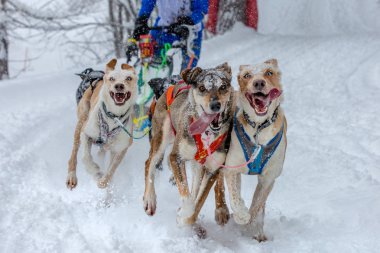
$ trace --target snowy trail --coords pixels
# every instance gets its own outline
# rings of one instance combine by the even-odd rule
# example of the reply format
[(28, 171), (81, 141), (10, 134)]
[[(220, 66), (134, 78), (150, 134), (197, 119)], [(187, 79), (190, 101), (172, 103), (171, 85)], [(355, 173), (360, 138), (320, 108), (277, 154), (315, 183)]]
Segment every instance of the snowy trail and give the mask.
[[(285, 108), (289, 125), (288, 134), (289, 144), (284, 170), (269, 198), (265, 228), (271, 240), (260, 244), (244, 235), (232, 221), (224, 229), (214, 223), (214, 200), (212, 191), (199, 217), (208, 231), (208, 238), (202, 241), (192, 236), (189, 231), (177, 227), (175, 220), (178, 198), (177, 190), (168, 183), (170, 174), (167, 165), (157, 178), (158, 211), (154, 217), (148, 217), (142, 209), (142, 197), (144, 189), (144, 163), (148, 153), (148, 140), (136, 141), (116, 173), (114, 183), (114, 202), (109, 209), (101, 207), (104, 191), (99, 190), (85, 171), (82, 162), (78, 163), (79, 186), (71, 192), (65, 188), (67, 163), (72, 145), (72, 136), (75, 124), (75, 106), (74, 95), (79, 79), (70, 71), (48, 75), (27, 77), (0, 83), (0, 188), (0, 198), (3, 203), (0, 208), (0, 252), (231, 252), (376, 252), (380, 245), (378, 234), (380, 227), (380, 123), (378, 116), (380, 85), (380, 35), (308, 37), (258, 35), (238, 25), (234, 31), (205, 43), (200, 66), (207, 67), (227, 61), (232, 65), (235, 77), (240, 64), (254, 64), (275, 56), (279, 61), (285, 92)], [(254, 177), (244, 176), (243, 181), (243, 197), (250, 202), (256, 181)]]

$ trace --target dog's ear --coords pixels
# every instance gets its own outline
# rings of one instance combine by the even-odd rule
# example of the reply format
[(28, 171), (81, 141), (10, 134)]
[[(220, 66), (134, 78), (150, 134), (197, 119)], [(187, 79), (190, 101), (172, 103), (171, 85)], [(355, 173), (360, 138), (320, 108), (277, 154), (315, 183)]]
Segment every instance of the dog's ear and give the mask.
[(124, 62), (121, 66), (121, 69), (125, 70), (129, 70), (134, 68), (133, 67), (125, 63)]
[(274, 67), (278, 67), (278, 63), (277, 59), (272, 58), (274, 59), (270, 59), (266, 61), (265, 62), (265, 63), (273, 65)]
[(183, 71), (182, 70), (181, 76), (182, 78), (187, 84), (196, 85), (196, 81), (197, 77), (201, 74), (203, 70), (199, 67), (196, 67), (192, 69), (187, 69)]
[(224, 72), (225, 75), (230, 81), (232, 77), (232, 72), (231, 67), (227, 64), (229, 63), (225, 62), (222, 64), (217, 66), (216, 69), (218, 69)]
[(115, 68), (117, 61), (115, 58), (113, 59), (107, 63), (106, 68), (106, 72), (111, 71), (113, 71)]

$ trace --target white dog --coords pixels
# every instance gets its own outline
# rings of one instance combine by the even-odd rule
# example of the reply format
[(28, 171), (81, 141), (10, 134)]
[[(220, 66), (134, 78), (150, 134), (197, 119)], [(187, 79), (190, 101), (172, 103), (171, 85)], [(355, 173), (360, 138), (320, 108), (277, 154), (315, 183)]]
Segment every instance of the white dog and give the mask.
[[(240, 66), (240, 71), (238, 75), (238, 80), (240, 88), (238, 93), (239, 99), (239, 104), (234, 117), (234, 127), (232, 132), (230, 148), (226, 160), (226, 167), (224, 171), (230, 195), (230, 199), (234, 220), (239, 224), (249, 224), (250, 229), (254, 231), (254, 238), (261, 242), (267, 240), (263, 230), (264, 220), (265, 204), (268, 196), (272, 189), (276, 178), (281, 174), (285, 157), (286, 145), (287, 145), (286, 132), (287, 125), (284, 113), (280, 106), (282, 90), (280, 79), (281, 74), (278, 67), (277, 60), (273, 59), (258, 65), (253, 66), (247, 65)], [(250, 209), (245, 206), (244, 201), (241, 197), (241, 173), (252, 175), (258, 175), (258, 184), (255, 191)]]
[[(124, 157), (129, 147), (132, 143), (133, 123), (133, 106), (135, 102), (137, 94), (137, 78), (134, 68), (126, 64), (122, 64), (120, 69), (115, 69), (116, 59), (112, 59), (106, 66), (106, 70), (103, 79), (97, 83), (95, 89), (90, 88), (86, 90), (78, 105), (78, 122), (75, 130), (74, 141), (71, 157), (69, 161), (68, 172), (66, 183), (69, 189), (75, 188), (77, 184), (76, 170), (78, 149), (80, 140), (84, 147), (84, 156), (83, 160), (87, 170), (95, 179), (99, 188), (105, 188), (111, 179), (116, 169)], [(106, 175), (102, 173), (99, 166), (95, 162), (91, 154), (91, 148), (93, 144), (99, 145), (102, 152), (106, 151), (110, 151), (110, 162)]]

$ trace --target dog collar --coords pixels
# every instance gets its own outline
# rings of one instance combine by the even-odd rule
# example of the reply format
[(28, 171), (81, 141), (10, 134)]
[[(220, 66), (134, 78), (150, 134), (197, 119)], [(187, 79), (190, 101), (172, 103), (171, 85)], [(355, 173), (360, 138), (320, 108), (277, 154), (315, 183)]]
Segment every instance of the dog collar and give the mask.
[(102, 102), (102, 107), (104, 112), (106, 116), (112, 119), (118, 118), (119, 119), (123, 118), (126, 114), (127, 115), (130, 109), (129, 107), (128, 110), (123, 114), (119, 116), (118, 116), (111, 112), (107, 110), (106, 106), (104, 102)]
[[(256, 142), (257, 142), (257, 138), (259, 133), (264, 129), (269, 126), (276, 121), (276, 120), (278, 116), (278, 110), (280, 105), (278, 105), (274, 111), (271, 118), (267, 119), (262, 123), (258, 125), (257, 130), (253, 137)], [(248, 124), (253, 128), (255, 129), (257, 125), (257, 123), (249, 119), (249, 115), (243, 110), (243, 117)]]

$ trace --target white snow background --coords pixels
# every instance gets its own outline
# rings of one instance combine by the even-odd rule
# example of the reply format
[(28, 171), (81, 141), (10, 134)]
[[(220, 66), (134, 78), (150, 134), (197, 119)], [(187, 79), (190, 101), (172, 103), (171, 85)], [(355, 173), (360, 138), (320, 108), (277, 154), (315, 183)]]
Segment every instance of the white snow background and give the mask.
[[(264, 228), (270, 240), (261, 244), (242, 233), (232, 220), (223, 228), (214, 223), (214, 195), (212, 190), (200, 215), (200, 222), (208, 230), (208, 239), (200, 240), (188, 230), (177, 227), (175, 219), (179, 202), (177, 189), (168, 182), (170, 172), (165, 163), (164, 171), (159, 173), (156, 181), (158, 205), (156, 216), (148, 217), (143, 210), (142, 198), (144, 189), (144, 163), (148, 155), (149, 145), (147, 139), (135, 142), (114, 176), (114, 203), (108, 208), (100, 207), (105, 194), (86, 173), (82, 163), (78, 162), (78, 187), (70, 192), (65, 186), (67, 163), (71, 149), (76, 116), (75, 92), (80, 80), (72, 74), (82, 70), (81, 66), (69, 66), (57, 72), (53, 50), (46, 58), (52, 62), (38, 62), (35, 72), (24, 74), (18, 80), (0, 81), (0, 252), (266, 252), (292, 253), (297, 252), (380, 252), (380, 122), (379, 118), (380, 100), (380, 1), (338, 0), (309, 1), (261, 0), (259, 4), (261, 21), (258, 33), (239, 25), (225, 35), (205, 41), (199, 66), (211, 67), (228, 60), (236, 77), (240, 64), (255, 64), (270, 58), (277, 58), (282, 71), (285, 96), (284, 106), (288, 121), (288, 148), (283, 173), (278, 179), (268, 201)], [(242, 189), (245, 200), (250, 204), (257, 177), (244, 176)]]

